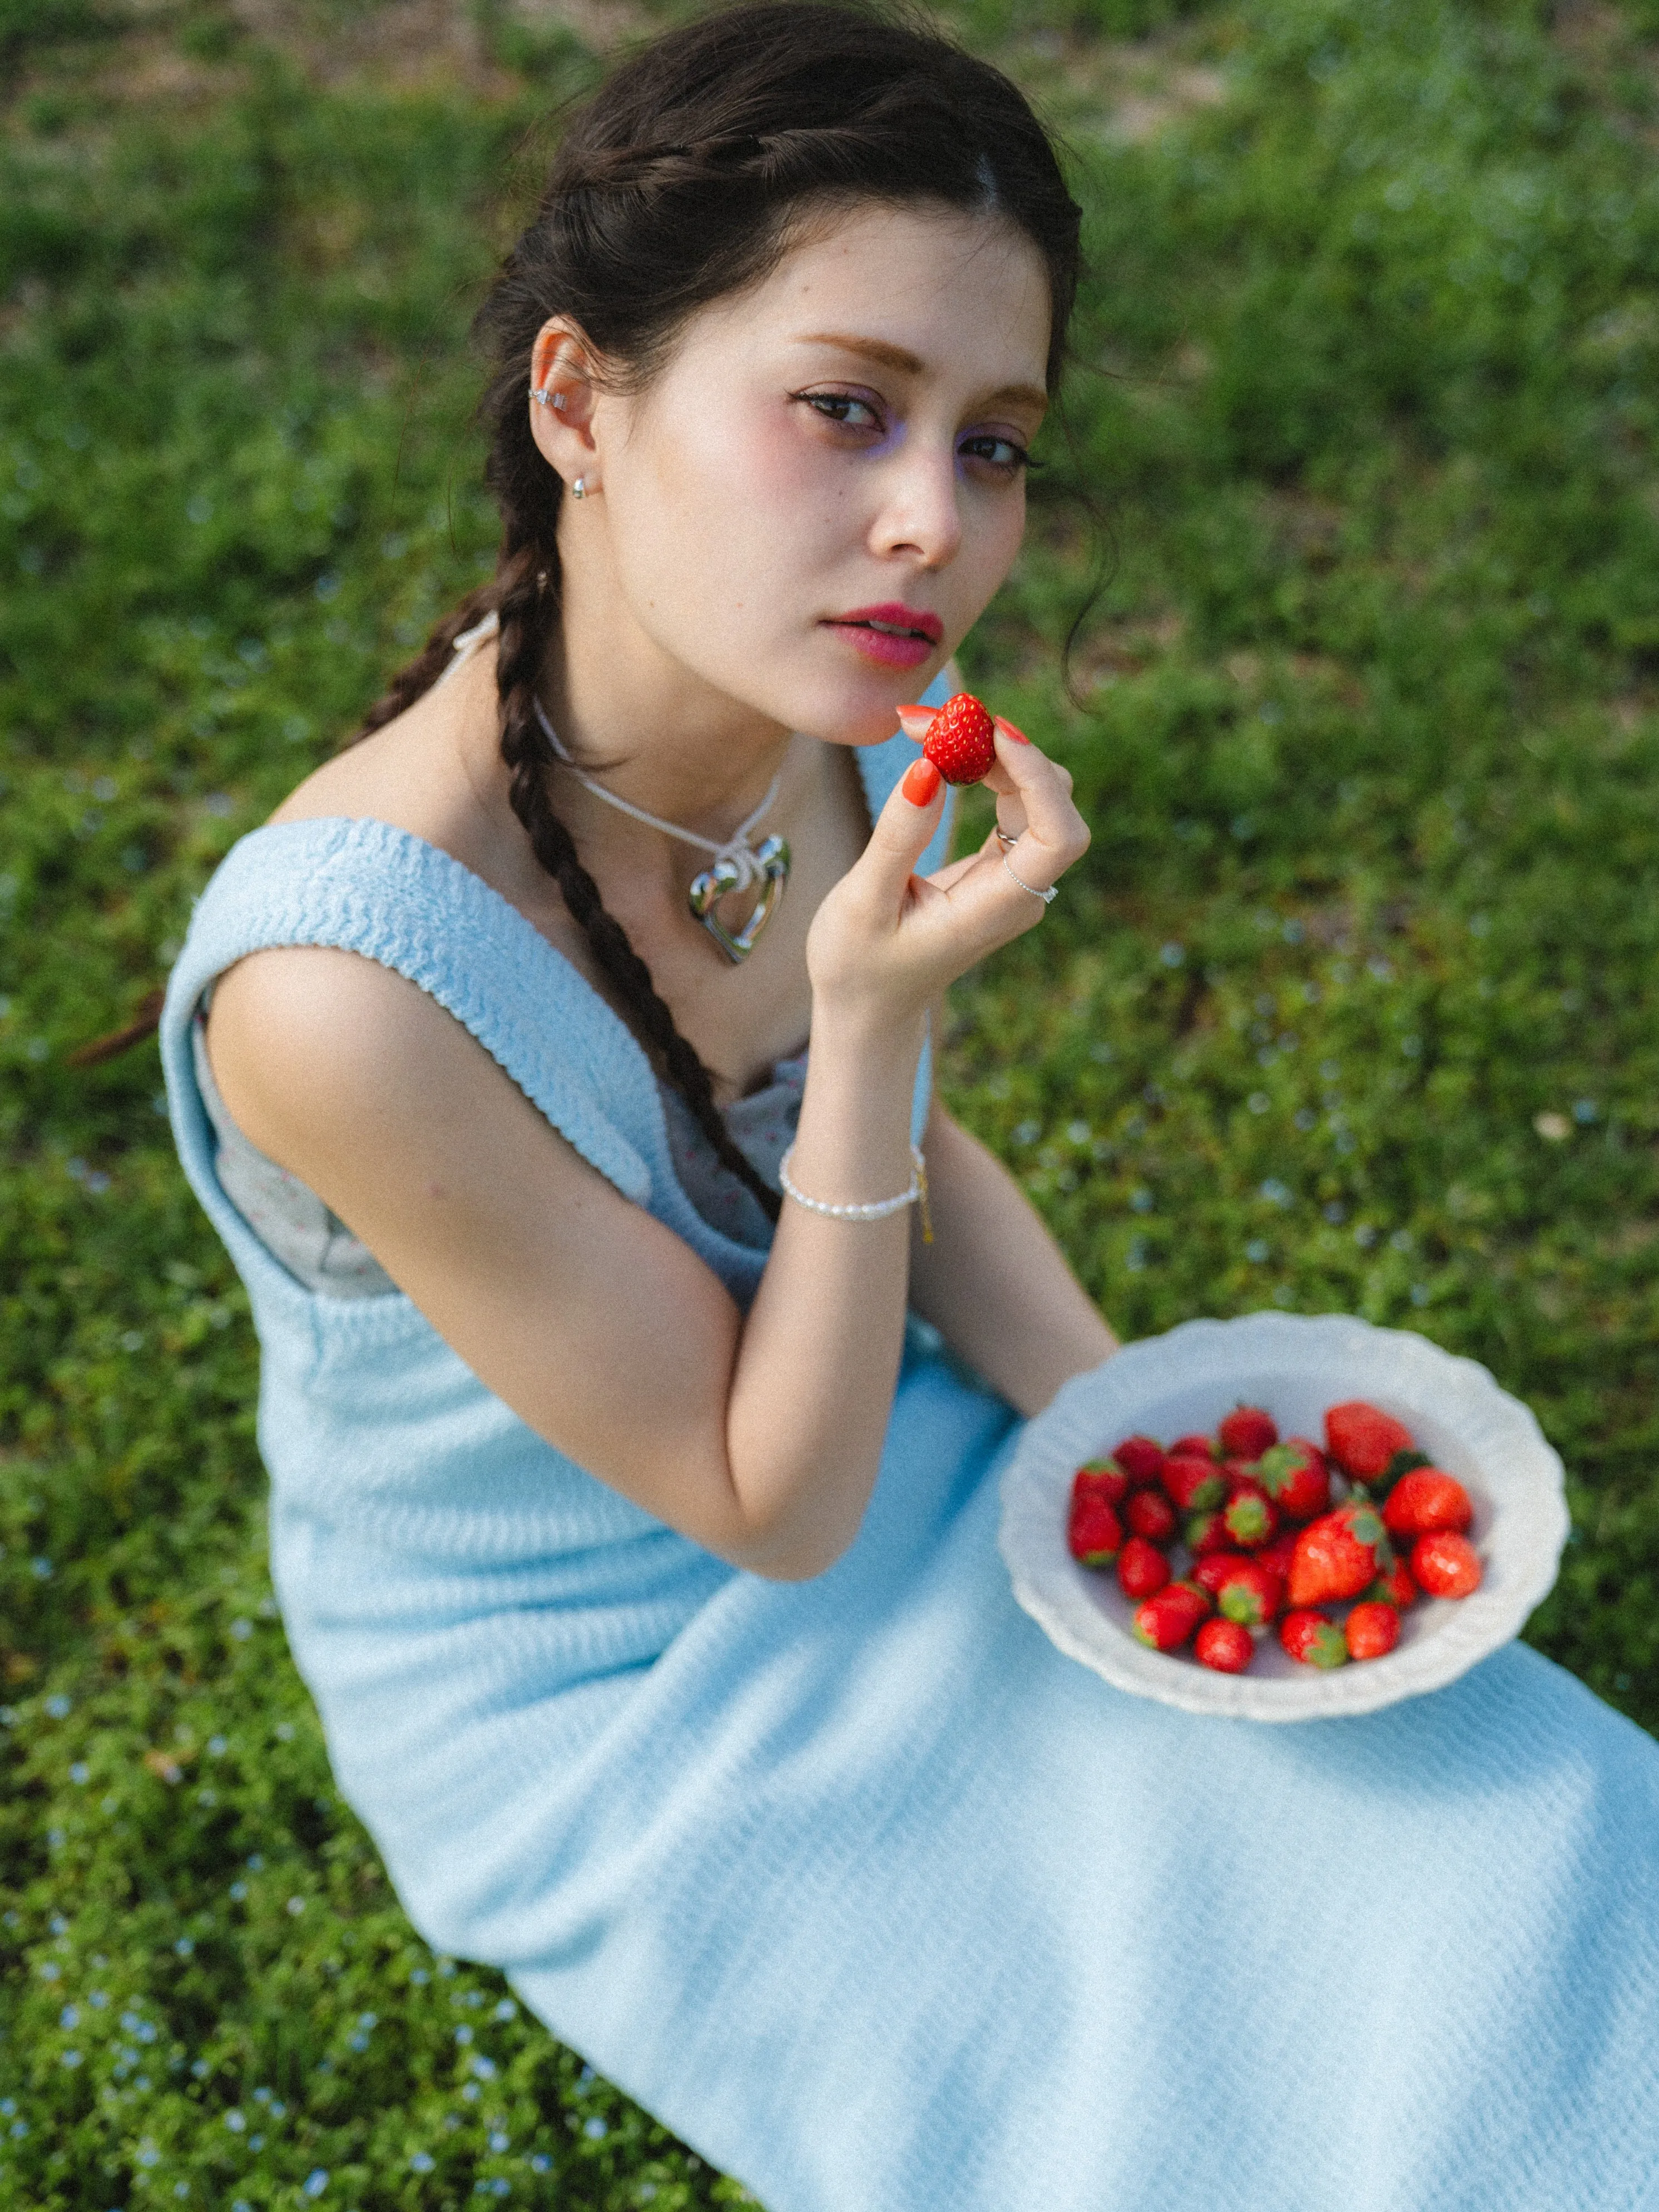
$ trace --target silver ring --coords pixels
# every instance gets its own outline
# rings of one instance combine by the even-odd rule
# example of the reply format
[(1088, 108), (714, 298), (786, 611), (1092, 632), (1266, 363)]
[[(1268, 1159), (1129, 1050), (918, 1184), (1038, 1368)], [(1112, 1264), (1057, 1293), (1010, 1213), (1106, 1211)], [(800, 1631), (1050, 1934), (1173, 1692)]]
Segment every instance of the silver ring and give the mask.
[(1018, 842), (1018, 836), (1006, 831), (998, 823), (994, 827), (994, 833), (1005, 852), (1012, 849)]
[(1058, 886), (1054, 886), (1045, 890), (1029, 884), (1014, 872), (1005, 853), (1002, 864), (1006, 871), (1018, 887), (1042, 900), (1046, 906), (1051, 903), (1058, 895)]

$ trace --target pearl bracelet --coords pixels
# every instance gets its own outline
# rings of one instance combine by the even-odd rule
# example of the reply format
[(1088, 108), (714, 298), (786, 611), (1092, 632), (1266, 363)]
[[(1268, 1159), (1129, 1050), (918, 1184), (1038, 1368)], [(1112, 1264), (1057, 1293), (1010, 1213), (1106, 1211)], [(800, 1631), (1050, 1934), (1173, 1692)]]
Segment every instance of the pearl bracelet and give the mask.
[(793, 1181), (788, 1171), (794, 1148), (792, 1145), (784, 1153), (779, 1165), (779, 1181), (784, 1194), (805, 1210), (832, 1218), (863, 1222), (882, 1219), (920, 1202), (924, 1242), (932, 1243), (926, 1167), (923, 1153), (912, 1144), (913, 1176), (908, 1190), (898, 1195), (880, 1200), (860, 1203), (830, 1203), (805, 1194)]

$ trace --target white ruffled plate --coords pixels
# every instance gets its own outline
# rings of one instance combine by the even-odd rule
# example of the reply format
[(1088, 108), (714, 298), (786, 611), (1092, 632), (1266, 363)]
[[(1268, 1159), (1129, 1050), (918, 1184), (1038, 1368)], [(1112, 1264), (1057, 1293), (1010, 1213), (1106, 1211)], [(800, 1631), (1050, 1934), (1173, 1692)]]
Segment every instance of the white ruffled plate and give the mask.
[[(1302, 1316), (1266, 1311), (1225, 1322), (1198, 1320), (1128, 1346), (1101, 1367), (1072, 1380), (1028, 1426), (1003, 1476), (1000, 1545), (1018, 1601), (1062, 1650), (1120, 1688), (1194, 1712), (1279, 1723), (1364, 1712), (1446, 1685), (1516, 1634), (1553, 1585), (1569, 1528), (1561, 1462), (1526, 1407), (1503, 1391), (1486, 1369), (1414, 1335), (1340, 1316)], [(1325, 1407), (1363, 1397), (1405, 1422), (1431, 1460), (1465, 1483), (1475, 1508), (1470, 1534), (1484, 1561), (1481, 1588), (1462, 1601), (1421, 1600), (1403, 1618), (1400, 1644), (1384, 1658), (1322, 1672), (1289, 1659), (1271, 1632), (1261, 1636), (1249, 1671), (1231, 1676), (1201, 1667), (1189, 1654), (1158, 1654), (1133, 1639), (1133, 1610), (1111, 1571), (1087, 1571), (1072, 1559), (1065, 1545), (1070, 1487), (1077, 1465), (1138, 1431), (1167, 1443), (1179, 1434), (1211, 1430), (1239, 1401), (1267, 1407), (1284, 1433), (1322, 1439)]]

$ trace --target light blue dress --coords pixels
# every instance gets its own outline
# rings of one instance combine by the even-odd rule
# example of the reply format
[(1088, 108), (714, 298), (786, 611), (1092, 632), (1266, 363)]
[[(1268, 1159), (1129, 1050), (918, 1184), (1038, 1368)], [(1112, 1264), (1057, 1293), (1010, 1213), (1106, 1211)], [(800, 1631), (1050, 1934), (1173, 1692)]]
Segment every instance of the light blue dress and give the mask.
[[(318, 1703), (339, 1785), (374, 1834), (410, 1918), (434, 1946), (498, 1965), (553, 2031), (778, 2212), (1613, 2212), (1659, 2205), (1659, 1748), (1559, 1668), (1515, 1645), (1448, 1689), (1364, 1718), (1279, 1728), (1199, 1719), (1118, 1692), (1060, 1654), (1015, 1604), (996, 1548), (997, 1476), (1018, 1427), (1012, 1410), (913, 1326), (874, 1498), (858, 1540), (821, 1578), (783, 1586), (732, 1571), (563, 1459), (490, 1395), (401, 1294), (335, 1299), (311, 1292), (271, 1256), (221, 1189), (190, 1048), (192, 1012), (216, 975), (260, 946), (343, 945), (407, 975), (463, 1022), (586, 1159), (683, 1237), (745, 1302), (765, 1255), (711, 1229), (678, 1187), (650, 1065), (621, 1021), (519, 914), (447, 855), (382, 823), (328, 820), (261, 829), (234, 848), (200, 902), (170, 989), (161, 1036), (184, 1167), (247, 1283), (262, 1347), (258, 1439), (271, 1479), (271, 1565), (295, 1660)], [(873, 812), (915, 751), (900, 740), (860, 756)]]

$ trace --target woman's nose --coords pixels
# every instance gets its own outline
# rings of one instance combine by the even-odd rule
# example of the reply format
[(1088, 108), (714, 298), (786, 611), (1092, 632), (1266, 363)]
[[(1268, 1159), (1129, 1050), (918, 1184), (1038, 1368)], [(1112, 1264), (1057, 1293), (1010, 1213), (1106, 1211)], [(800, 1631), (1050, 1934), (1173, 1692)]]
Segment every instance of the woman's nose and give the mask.
[(962, 531), (955, 453), (908, 453), (896, 461), (884, 487), (884, 495), (872, 526), (874, 550), (884, 556), (905, 555), (930, 569), (945, 566), (961, 546)]

